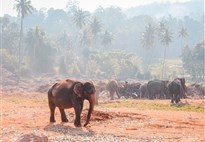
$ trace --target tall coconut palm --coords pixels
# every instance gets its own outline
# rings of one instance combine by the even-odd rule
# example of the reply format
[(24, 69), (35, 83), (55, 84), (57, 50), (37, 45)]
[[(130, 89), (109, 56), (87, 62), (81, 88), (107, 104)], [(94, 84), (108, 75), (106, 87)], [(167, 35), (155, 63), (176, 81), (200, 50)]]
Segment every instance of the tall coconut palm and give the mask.
[(170, 31), (167, 27), (162, 34), (160, 42), (165, 46), (164, 49), (164, 54), (163, 63), (162, 74), (162, 78), (164, 78), (164, 74), (165, 70), (163, 69), (165, 69), (165, 65), (166, 51), (167, 46), (169, 46), (169, 45), (172, 41), (173, 35), (172, 37), (173, 33), (171, 32)]
[(99, 20), (98, 20), (96, 16), (94, 16), (93, 20), (90, 24), (91, 29), (94, 36), (96, 36), (101, 30), (102, 25), (101, 24)]
[(142, 46), (148, 49), (150, 49), (154, 47), (155, 34), (155, 30), (153, 26), (149, 23), (146, 27), (145, 30), (146, 31), (142, 33), (142, 40), (141, 43), (142, 41)]
[(97, 47), (96, 42), (97, 44), (98, 34), (100, 33), (101, 29), (102, 26), (100, 21), (98, 20), (96, 16), (94, 16), (94, 17), (91, 23), (90, 22), (90, 26), (93, 36), (93, 46), (96, 47)]
[(178, 33), (178, 37), (181, 37), (181, 52), (182, 50), (183, 46), (184, 47), (183, 43), (184, 44), (183, 42), (185, 38), (189, 35), (186, 28), (182, 27), (179, 31)]
[(141, 39), (141, 43), (144, 48), (148, 50), (146, 54), (149, 54), (144, 56), (146, 56), (145, 61), (145, 70), (148, 70), (148, 65), (150, 65), (152, 56), (153, 54), (154, 47), (155, 41), (155, 30), (154, 25), (153, 27), (150, 23), (145, 27), (145, 30), (142, 34)]
[(30, 58), (31, 62), (31, 66), (34, 67), (36, 63), (37, 58), (42, 50), (43, 45), (44, 47), (45, 34), (37, 25), (35, 28), (29, 29), (25, 38), (25, 42), (28, 47), (27, 49), (28, 51), (28, 57)]
[(102, 40), (101, 44), (105, 47), (107, 47), (107, 45), (111, 44), (111, 43), (113, 40), (113, 35), (108, 31), (106, 29), (102, 36)]
[(88, 20), (88, 13), (84, 11), (80, 8), (79, 8), (75, 10), (73, 19), (74, 23), (76, 26), (77, 27), (80, 29), (82, 29), (83, 26), (85, 26)]
[(23, 21), (25, 17), (26, 16), (34, 10), (34, 8), (31, 4), (31, 1), (29, 0), (14, 0), (17, 2), (14, 6), (14, 7), (18, 13), (18, 14), (21, 18), (21, 24), (20, 33), (19, 48), (19, 66), (20, 68), (21, 56), (21, 48), (22, 44), (23, 32)]

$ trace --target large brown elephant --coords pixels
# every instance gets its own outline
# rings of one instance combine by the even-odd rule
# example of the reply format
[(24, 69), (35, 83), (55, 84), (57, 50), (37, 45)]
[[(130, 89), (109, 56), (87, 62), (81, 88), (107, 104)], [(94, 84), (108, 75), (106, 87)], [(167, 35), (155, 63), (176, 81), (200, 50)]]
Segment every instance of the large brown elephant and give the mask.
[(63, 80), (56, 83), (49, 89), (48, 94), (48, 100), (50, 111), (50, 122), (55, 122), (55, 115), (54, 117), (55, 108), (58, 107), (60, 111), (61, 115), (61, 118), (62, 122), (68, 122), (64, 109), (72, 108), (73, 107), (75, 111), (75, 119), (74, 124), (76, 127), (80, 127), (81, 125), (81, 119), (80, 117), (82, 112), (84, 100), (88, 100), (90, 104), (89, 107), (86, 123), (83, 125), (85, 126), (89, 123), (92, 112), (94, 108), (95, 100), (95, 88), (93, 84), (89, 82), (82, 83), (82, 82), (75, 81), (68, 79), (67, 80)]

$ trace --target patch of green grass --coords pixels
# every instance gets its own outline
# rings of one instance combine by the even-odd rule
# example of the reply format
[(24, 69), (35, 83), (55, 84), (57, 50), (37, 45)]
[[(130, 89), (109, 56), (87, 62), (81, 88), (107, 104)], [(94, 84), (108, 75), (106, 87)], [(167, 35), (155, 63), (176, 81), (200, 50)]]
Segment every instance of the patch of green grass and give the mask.
[(110, 103), (100, 104), (100, 106), (110, 108), (125, 108), (123, 107), (130, 108), (137, 108), (141, 110), (147, 109), (158, 110), (165, 110), (182, 111), (187, 111), (198, 112), (205, 113), (205, 106), (197, 106), (186, 104), (173, 105), (169, 103), (163, 103), (155, 101), (145, 100), (134, 101), (130, 100), (121, 100), (123, 101), (114, 102)]

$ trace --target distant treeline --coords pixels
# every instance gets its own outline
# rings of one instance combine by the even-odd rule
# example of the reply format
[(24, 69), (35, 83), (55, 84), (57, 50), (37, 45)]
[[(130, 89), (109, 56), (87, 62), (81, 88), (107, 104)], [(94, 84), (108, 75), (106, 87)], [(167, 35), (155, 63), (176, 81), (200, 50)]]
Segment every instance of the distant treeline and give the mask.
[[(77, 76), (101, 77), (108, 78), (113, 76), (121, 78), (153, 78), (152, 72), (149, 70), (151, 64), (158, 63), (160, 69), (159, 76), (166, 79), (168, 69), (166, 66), (166, 59), (177, 59), (181, 58), (183, 62), (183, 66), (185, 70), (185, 74), (191, 75), (193, 79), (203, 78), (204, 68), (204, 60), (201, 58), (204, 57), (204, 43), (204, 25), (203, 16), (199, 15), (197, 19), (189, 16), (179, 19), (176, 18), (171, 15), (165, 17), (159, 18), (147, 15), (141, 15), (129, 17), (118, 7), (113, 7), (105, 8), (99, 7), (92, 13), (83, 10), (75, 4), (68, 4), (65, 10), (52, 8), (47, 11), (43, 9), (37, 10), (33, 7), (31, 3), (25, 3), (25, 7), (30, 7), (29, 11), (23, 14), (22, 11), (18, 11), (23, 7), (17, 7), (18, 3), (15, 4), (16, 8), (19, 13), (19, 17), (13, 17), (9, 15), (5, 15), (0, 19), (1, 25), (1, 59), (4, 67), (23, 75), (53, 72), (68, 76), (70, 75)], [(33, 2), (28, 0), (25, 1)]]

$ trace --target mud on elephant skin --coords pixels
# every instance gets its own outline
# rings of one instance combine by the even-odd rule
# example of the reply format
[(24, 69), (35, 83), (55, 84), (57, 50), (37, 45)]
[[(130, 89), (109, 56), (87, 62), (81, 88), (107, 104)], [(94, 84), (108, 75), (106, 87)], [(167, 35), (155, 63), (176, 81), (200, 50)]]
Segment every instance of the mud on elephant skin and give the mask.
[(90, 105), (89, 106), (86, 123), (83, 125), (85, 126), (89, 123), (92, 112), (94, 108), (95, 100), (95, 88), (93, 84), (89, 82), (81, 83), (83, 82), (76, 81), (69, 79), (65, 80), (62, 80), (56, 83), (49, 89), (48, 94), (48, 100), (50, 111), (50, 122), (55, 122), (55, 115), (54, 117), (55, 108), (58, 107), (60, 111), (61, 115), (61, 118), (62, 122), (68, 122), (64, 109), (74, 108), (75, 114), (75, 119), (74, 124), (76, 127), (80, 127), (81, 125), (81, 115), (83, 107), (84, 101), (84, 100), (88, 100)]

